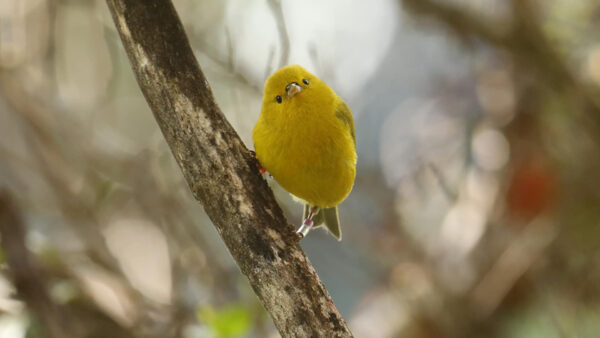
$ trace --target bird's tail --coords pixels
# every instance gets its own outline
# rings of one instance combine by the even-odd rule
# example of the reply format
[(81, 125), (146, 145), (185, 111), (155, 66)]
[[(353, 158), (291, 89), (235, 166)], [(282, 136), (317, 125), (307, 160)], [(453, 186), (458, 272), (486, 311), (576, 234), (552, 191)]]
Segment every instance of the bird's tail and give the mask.
[[(314, 227), (324, 225), (330, 233), (340, 241), (341, 241), (342, 237), (339, 219), (337, 206), (330, 208), (320, 209), (318, 213), (313, 216)], [(304, 213), (303, 217), (305, 220), (308, 216), (310, 208), (309, 204), (305, 204), (304, 209)]]

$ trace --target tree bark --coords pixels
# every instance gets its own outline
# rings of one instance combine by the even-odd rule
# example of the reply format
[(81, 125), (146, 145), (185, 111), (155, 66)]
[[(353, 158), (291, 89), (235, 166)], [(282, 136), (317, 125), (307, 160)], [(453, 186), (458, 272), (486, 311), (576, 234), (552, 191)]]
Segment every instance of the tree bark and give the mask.
[(258, 173), (255, 160), (217, 106), (210, 88), (193, 54), (181, 23), (170, 0), (106, 0), (130, 60), (139, 85), (194, 196), (203, 206), (242, 272), (247, 278), (283, 337), (352, 337), (351, 333), (312, 266), (299, 246), (293, 227), (288, 224), (265, 181)]

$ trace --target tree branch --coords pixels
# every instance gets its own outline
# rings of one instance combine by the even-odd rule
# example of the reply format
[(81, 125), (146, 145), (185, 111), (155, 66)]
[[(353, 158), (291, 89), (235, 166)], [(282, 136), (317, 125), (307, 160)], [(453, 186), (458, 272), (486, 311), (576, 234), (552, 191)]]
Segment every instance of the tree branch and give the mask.
[(0, 224), (1, 244), (6, 257), (10, 276), (18, 294), (27, 304), (29, 308), (42, 325), (45, 332), (44, 336), (54, 338), (78, 336), (74, 321), (69, 319), (69, 317), (63, 309), (55, 304), (48, 293), (46, 282), (47, 278), (39, 265), (25, 245), (25, 231), (23, 221), (15, 203), (7, 191), (0, 190)]
[(498, 47), (504, 48), (520, 59), (523, 63), (529, 66), (542, 78), (548, 80), (550, 85), (560, 91), (570, 86), (578, 86), (561, 57), (555, 50), (540, 29), (536, 14), (528, 0), (511, 0), (512, 20), (510, 24), (506, 26), (491, 23), (479, 15), (472, 13), (467, 9), (444, 2), (433, 0), (402, 0), (405, 8), (416, 15), (433, 17), (464, 39), (480, 39)]
[(530, 0), (510, 0), (510, 5), (512, 20), (507, 26), (501, 26), (463, 8), (445, 1), (431, 0), (400, 0), (405, 9), (416, 16), (433, 18), (450, 29), (458, 36), (465, 40), (479, 40), (487, 43), (499, 49), (507, 51), (524, 69), (529, 70), (547, 87), (569, 98), (569, 104), (575, 110), (586, 112), (583, 116), (578, 116), (586, 127), (589, 134), (594, 136), (598, 135), (600, 128), (600, 98), (597, 88), (591, 88), (579, 79), (570, 69), (563, 55), (559, 53), (543, 31), (535, 10), (534, 5)]
[(292, 228), (288, 224), (271, 191), (258, 173), (254, 160), (215, 102), (210, 88), (194, 57), (180, 21), (171, 2), (167, 0), (106, 0), (130, 60), (139, 85), (195, 197), (203, 206), (242, 272), (269, 313), (282, 336), (287, 337), (348, 337), (352, 336), (322, 283), (301, 249)]
[(268, 4), (273, 14), (277, 26), (280, 42), (280, 47), (281, 53), (278, 68), (285, 66), (288, 62), (290, 51), (290, 44), (289, 35), (288, 35), (282, 8), (281, 0), (267, 0)]

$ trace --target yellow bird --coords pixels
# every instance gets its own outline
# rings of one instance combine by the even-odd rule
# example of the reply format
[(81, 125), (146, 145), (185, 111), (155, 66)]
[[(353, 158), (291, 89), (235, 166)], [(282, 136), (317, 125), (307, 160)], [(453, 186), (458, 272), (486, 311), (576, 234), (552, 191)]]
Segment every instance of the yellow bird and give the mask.
[(341, 235), (337, 207), (349, 194), (354, 184), (357, 158), (354, 123), (351, 111), (345, 102), (325, 83), (302, 67), (297, 65), (289, 65), (275, 72), (266, 80), (261, 113), (253, 132), (256, 156), (263, 168), (270, 173), (277, 182), (300, 202), (305, 204), (303, 222), (297, 233), (304, 238), (312, 228), (324, 225), (340, 241)]

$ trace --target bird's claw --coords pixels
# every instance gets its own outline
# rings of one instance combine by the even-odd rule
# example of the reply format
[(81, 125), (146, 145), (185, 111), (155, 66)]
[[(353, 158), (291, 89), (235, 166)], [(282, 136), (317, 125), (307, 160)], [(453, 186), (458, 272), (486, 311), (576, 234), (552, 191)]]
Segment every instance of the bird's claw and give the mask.
[(308, 215), (306, 219), (304, 219), (303, 223), (300, 227), (296, 232), (296, 233), (300, 238), (300, 240), (307, 236), (307, 235), (314, 225), (313, 217), (318, 213), (320, 209), (317, 207), (312, 206), (314, 207), (311, 207)]
[(262, 175), (266, 173), (268, 174), (268, 171), (261, 165), (259, 160), (258, 159), (256, 155), (256, 152), (252, 150), (250, 150), (250, 153), (252, 156), (256, 161), (256, 165), (258, 169), (260, 174)]
[(312, 220), (307, 218), (296, 232), (300, 237), (301, 239), (305, 237), (313, 227), (314, 223)]

